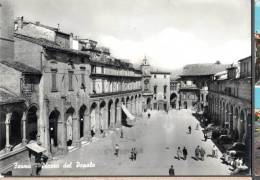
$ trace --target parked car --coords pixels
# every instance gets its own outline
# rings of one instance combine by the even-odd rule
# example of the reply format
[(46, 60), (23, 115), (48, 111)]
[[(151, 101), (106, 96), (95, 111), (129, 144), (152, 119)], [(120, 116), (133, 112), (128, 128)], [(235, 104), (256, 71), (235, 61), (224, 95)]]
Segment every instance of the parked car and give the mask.
[(228, 150), (242, 151), (245, 151), (246, 149), (246, 148), (245, 144), (244, 144), (240, 142), (235, 142)]
[(232, 136), (226, 135), (220, 135), (217, 140), (218, 144), (231, 144), (233, 141), (231, 137)]
[(217, 126), (213, 124), (209, 124), (204, 130), (206, 132), (215, 130), (217, 127)]

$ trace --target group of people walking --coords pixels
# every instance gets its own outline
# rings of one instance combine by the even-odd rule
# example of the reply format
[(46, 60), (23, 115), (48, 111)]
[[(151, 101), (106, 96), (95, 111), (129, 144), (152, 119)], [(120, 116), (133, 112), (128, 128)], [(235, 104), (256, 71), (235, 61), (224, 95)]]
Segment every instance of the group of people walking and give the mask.
[[(137, 157), (137, 151), (135, 147), (131, 149), (130, 156), (130, 160), (132, 161), (136, 161)], [(116, 144), (114, 149), (115, 149), (114, 155), (117, 157), (119, 156), (119, 146), (120, 145)]]
[(182, 154), (183, 156), (183, 160), (186, 160), (188, 153), (186, 147), (183, 147), (182, 151), (180, 147), (178, 147), (177, 152), (177, 159), (180, 160)]
[(197, 146), (197, 148), (195, 150), (195, 156), (196, 160), (200, 160), (204, 161), (204, 158), (206, 153), (204, 148), (199, 146)]
[(136, 161), (137, 153), (136, 149), (134, 148), (132, 148), (130, 154), (130, 160), (132, 161)]

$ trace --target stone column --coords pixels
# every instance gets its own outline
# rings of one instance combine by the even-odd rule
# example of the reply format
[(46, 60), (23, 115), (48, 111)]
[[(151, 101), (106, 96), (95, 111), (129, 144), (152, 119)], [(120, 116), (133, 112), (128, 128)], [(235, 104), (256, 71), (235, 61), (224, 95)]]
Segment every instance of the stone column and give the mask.
[(22, 143), (23, 145), (27, 144), (26, 133), (26, 114), (27, 113), (23, 112), (22, 120), (23, 128), (23, 134)]
[(109, 129), (108, 128), (108, 109), (107, 104), (103, 109), (103, 117), (102, 115), (103, 121), (103, 130)]
[(110, 126), (113, 127), (115, 126), (115, 107), (113, 103), (110, 108)]
[(36, 113), (37, 123), (37, 143), (44, 146), (44, 137), (43, 139), (44, 135), (45, 128), (44, 126), (40, 120), (40, 113), (38, 109), (37, 109)]
[[(41, 123), (45, 124), (45, 129), (43, 126), (43, 130), (42, 134), (43, 134), (46, 136), (41, 138), (45, 138), (43, 140), (45, 146), (47, 150), (48, 158), (49, 156), (51, 160), (52, 159), (51, 146), (52, 146), (50, 141), (50, 137), (49, 120), (49, 112), (50, 114), (49, 105), (49, 100), (46, 98), (44, 98), (43, 108), (39, 110), (44, 112), (44, 115), (41, 120)], [(43, 120), (45, 116), (46, 120), (44, 122)]]
[(95, 127), (95, 132), (97, 135), (100, 134), (100, 129), (101, 125), (100, 118), (100, 110), (99, 103), (97, 103), (97, 106), (95, 110), (95, 124), (96, 122)]
[(64, 118), (66, 118), (65, 111), (65, 101), (66, 101), (65, 97), (62, 97), (61, 106), (61, 110), (60, 117), (58, 121), (58, 143), (60, 140), (60, 144), (58, 144), (58, 148), (59, 146), (62, 150), (62, 154), (66, 154), (68, 152), (67, 143), (67, 128), (66, 121), (68, 120)]
[(134, 114), (138, 116), (137, 109), (137, 100), (135, 98), (134, 105)]
[(5, 124), (6, 126), (6, 141), (5, 150), (6, 152), (10, 152), (11, 148), (10, 141), (9, 143), (10, 133), (9, 135), (10, 131), (10, 128), (9, 130), (10, 125), (10, 121), (11, 119), (12, 113), (7, 113), (6, 116)]
[(90, 114), (88, 115), (84, 115), (84, 128), (83, 126), (84, 132), (84, 139), (89, 141), (91, 138), (91, 127)]
[(72, 119), (72, 129), (73, 133), (72, 131), (73, 134), (72, 139), (73, 145), (77, 146), (78, 147), (82, 146), (81, 145), (80, 140), (80, 124), (79, 120), (80, 121), (78, 117), (77, 116), (73, 116)]
[(116, 125), (118, 125), (116, 126), (121, 125), (121, 115), (122, 111), (121, 113), (121, 108), (120, 101), (117, 106), (117, 120)]

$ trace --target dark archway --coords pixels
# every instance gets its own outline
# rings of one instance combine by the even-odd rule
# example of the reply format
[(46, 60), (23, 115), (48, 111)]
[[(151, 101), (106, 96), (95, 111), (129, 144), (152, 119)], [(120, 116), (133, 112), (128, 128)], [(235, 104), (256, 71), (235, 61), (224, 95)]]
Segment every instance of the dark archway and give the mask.
[(113, 102), (111, 99), (108, 103), (108, 129), (111, 125), (112, 116), (111, 118), (112, 114), (112, 112), (111, 114)]
[(80, 128), (79, 126), (80, 130), (80, 137), (81, 139), (84, 135), (84, 124), (85, 118), (84, 120), (86, 109), (88, 108), (84, 105), (82, 105), (79, 110), (79, 117), (80, 125), (79, 123)]
[(147, 103), (146, 101), (147, 107), (147, 109), (151, 109), (151, 98), (147, 98)]
[(22, 141), (22, 122), (21, 124), (23, 114), (22, 112), (14, 111), (13, 110), (10, 122), (10, 145), (15, 146), (21, 143)]
[(30, 107), (30, 108), (27, 113), (27, 121), (26, 125), (27, 124), (26, 128), (27, 134), (26, 132), (26, 137), (28, 141), (33, 140), (37, 140), (37, 107), (34, 106)]
[(99, 117), (100, 121), (100, 129), (101, 133), (102, 133), (106, 126), (105, 124), (106, 120), (105, 118), (107, 118), (105, 114), (107, 112), (105, 110), (106, 106), (106, 102), (104, 101), (103, 100), (100, 104), (100, 110), (99, 115), (100, 113), (100, 119)]
[(175, 109), (176, 109), (177, 97), (176, 93), (172, 93), (170, 97), (170, 103), (172, 108)]
[(184, 101), (184, 109), (187, 109), (188, 108), (187, 101)]
[[(60, 117), (60, 112), (58, 110), (54, 110), (50, 113), (49, 118), (49, 133), (50, 137), (49, 142), (52, 146), (57, 147), (58, 145), (58, 139), (57, 135), (58, 133), (58, 121)], [(51, 147), (51, 151), (53, 154), (53, 151)]]

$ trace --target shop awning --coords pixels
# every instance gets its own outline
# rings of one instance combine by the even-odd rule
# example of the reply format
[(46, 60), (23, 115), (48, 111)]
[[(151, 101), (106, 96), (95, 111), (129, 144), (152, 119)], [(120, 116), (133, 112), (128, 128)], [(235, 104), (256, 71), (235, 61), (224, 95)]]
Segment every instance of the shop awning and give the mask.
[(37, 153), (41, 153), (47, 150), (43, 147), (41, 146), (40, 146), (35, 142), (34, 142), (27, 144), (26, 147), (31, 150)]
[(126, 107), (125, 105), (121, 105), (122, 110), (123, 110), (126, 115), (130, 120), (134, 120), (135, 118), (129, 111)]

